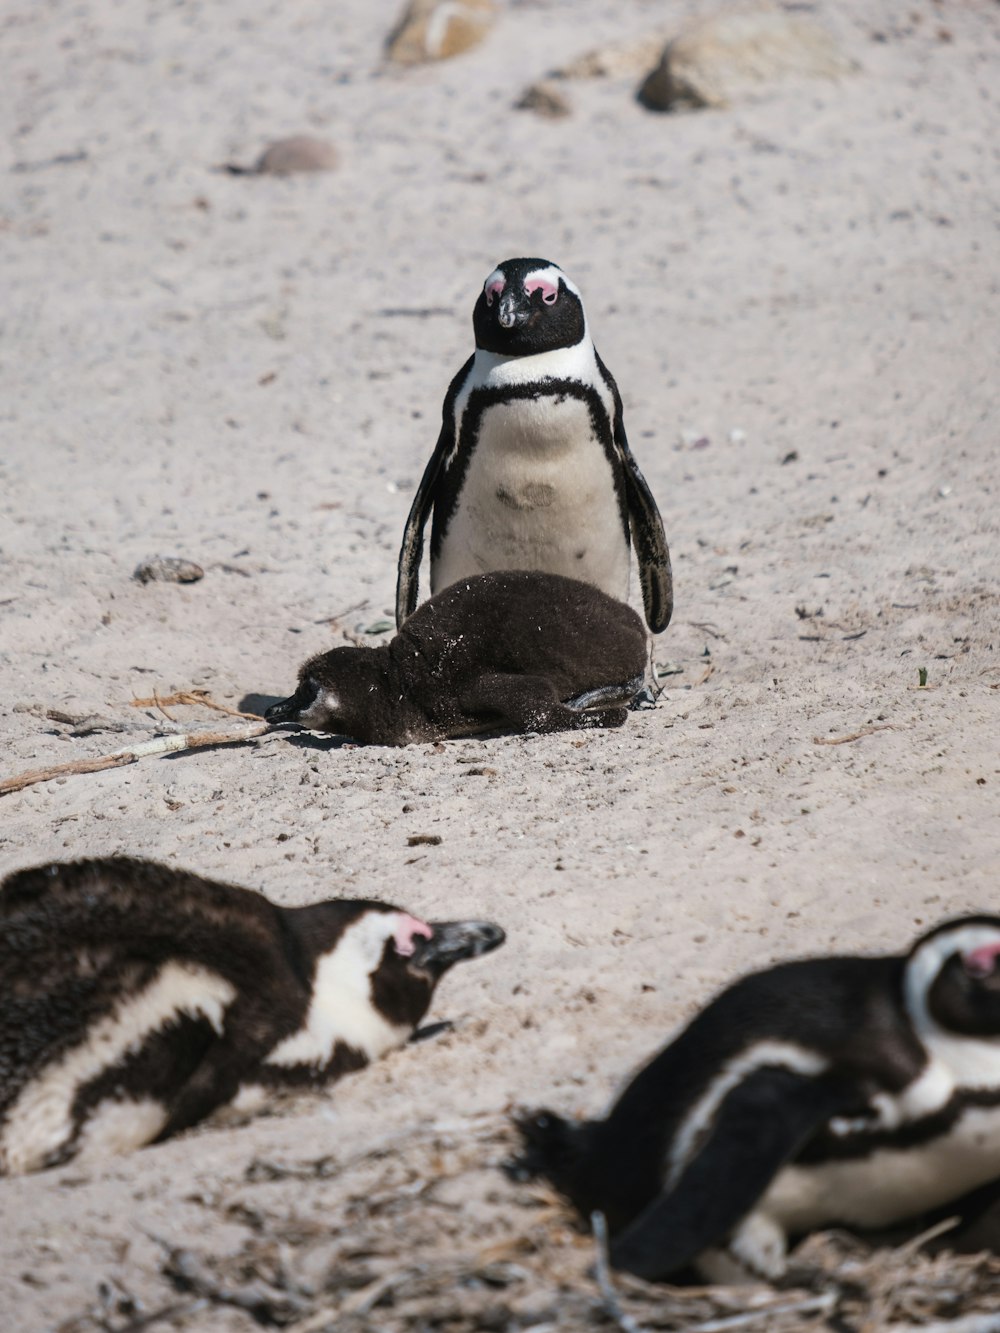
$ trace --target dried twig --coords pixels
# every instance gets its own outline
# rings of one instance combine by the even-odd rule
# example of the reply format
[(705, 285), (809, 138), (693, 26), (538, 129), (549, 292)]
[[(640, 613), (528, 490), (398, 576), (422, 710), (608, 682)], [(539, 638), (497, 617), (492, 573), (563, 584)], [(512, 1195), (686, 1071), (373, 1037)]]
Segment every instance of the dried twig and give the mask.
[(608, 1255), (608, 1239), (606, 1219), (602, 1211), (596, 1210), (589, 1215), (596, 1248), (596, 1264), (595, 1275), (602, 1297), (604, 1310), (624, 1333), (644, 1333), (640, 1325), (629, 1315), (622, 1310), (612, 1283)]
[(851, 742), (869, 735), (886, 730), (897, 729), (893, 724), (887, 724), (869, 726), (852, 733), (837, 737), (827, 737), (813, 736), (813, 743), (819, 745), (838, 745)]
[(979, 1314), (960, 1318), (953, 1321), (940, 1321), (922, 1325), (905, 1324), (893, 1324), (883, 1326), (883, 1333), (1000, 1333), (1000, 1314)]
[(209, 746), (235, 743), (261, 736), (272, 730), (271, 724), (262, 719), (256, 719), (256, 723), (243, 729), (239, 733), (214, 731), (165, 735), (142, 742), (107, 755), (73, 761), (43, 769), (33, 770), (0, 781), (0, 797), (52, 779), (78, 774), (90, 773), (128, 765), (148, 756)]
[(821, 1317), (832, 1313), (837, 1303), (837, 1293), (832, 1290), (807, 1297), (800, 1301), (777, 1303), (743, 1313), (711, 1320), (688, 1326), (687, 1333), (726, 1333), (730, 1330), (745, 1328), (755, 1323), (766, 1327), (776, 1319), (791, 1314), (805, 1316)]
[(205, 1268), (198, 1257), (185, 1248), (174, 1246), (159, 1237), (151, 1237), (167, 1251), (167, 1259), (163, 1267), (164, 1274), (180, 1289), (206, 1299), (213, 1304), (230, 1306), (247, 1311), (257, 1322), (268, 1325), (283, 1325), (308, 1312), (309, 1306), (304, 1300), (286, 1291), (277, 1291), (264, 1282), (253, 1282), (238, 1286), (218, 1282)]
[(160, 696), (155, 689), (152, 698), (132, 698), (131, 707), (156, 707), (168, 717), (170, 721), (176, 720), (165, 713), (165, 706), (199, 705), (227, 715), (252, 720), (258, 720), (260, 715), (230, 708), (213, 700), (207, 690), (199, 689), (176, 692), (168, 696)]

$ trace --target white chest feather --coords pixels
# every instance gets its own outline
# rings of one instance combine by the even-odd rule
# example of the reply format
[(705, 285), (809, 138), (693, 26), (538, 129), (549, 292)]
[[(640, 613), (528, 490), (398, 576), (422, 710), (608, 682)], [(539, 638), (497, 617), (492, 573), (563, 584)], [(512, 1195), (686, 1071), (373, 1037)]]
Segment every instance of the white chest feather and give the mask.
[(338, 1042), (346, 1044), (372, 1061), (406, 1041), (410, 1034), (410, 1027), (391, 1024), (371, 1001), (371, 977), (387, 933), (394, 927), (396, 916), (368, 915), (345, 932), (335, 949), (320, 958), (315, 975), (312, 998), (303, 1026), (276, 1046), (267, 1057), (266, 1063), (281, 1066), (309, 1065), (319, 1068), (330, 1062)]
[(979, 1108), (968, 1107), (949, 1132), (907, 1148), (882, 1147), (865, 1157), (805, 1166), (792, 1166), (779, 1173), (757, 1210), (778, 1222), (787, 1231), (795, 1232), (838, 1222), (865, 1227), (883, 1227), (941, 1206), (1000, 1176), (1000, 1107)]
[(575, 396), (546, 394), (533, 398), (507, 400), (487, 407), (481, 416), (477, 440), (465, 473), (463, 489), (431, 572), (434, 592), (470, 575), (506, 568), (538, 569), (588, 581), (624, 601), (628, 594), (629, 550), (617, 499), (612, 466), (596, 433), (587, 402)]

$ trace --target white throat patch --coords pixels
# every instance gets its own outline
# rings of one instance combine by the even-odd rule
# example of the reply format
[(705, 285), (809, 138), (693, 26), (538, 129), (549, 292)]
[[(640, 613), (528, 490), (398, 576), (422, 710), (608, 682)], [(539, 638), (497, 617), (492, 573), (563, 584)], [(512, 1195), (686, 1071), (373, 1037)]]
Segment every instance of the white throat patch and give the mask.
[(331, 719), (338, 714), (340, 707), (340, 698), (331, 690), (326, 691), (318, 690), (316, 697), (308, 709), (302, 711), (299, 718), (299, 724), (308, 729), (321, 730), (329, 726)]
[(1000, 1088), (1000, 1037), (964, 1036), (941, 1027), (928, 1011), (928, 993), (946, 959), (956, 952), (966, 954), (985, 946), (1000, 943), (1000, 932), (993, 926), (969, 924), (942, 932), (925, 943), (907, 963), (904, 978), (904, 1003), (917, 1034), (926, 1047), (933, 1062), (939, 1062), (945, 1066), (956, 1088)]
[(302, 1028), (279, 1043), (267, 1057), (266, 1063), (283, 1066), (308, 1065), (322, 1067), (331, 1060), (337, 1042), (344, 1042), (373, 1061), (389, 1050), (404, 1043), (410, 1034), (410, 1026), (391, 1024), (374, 1006), (371, 996), (371, 976), (378, 968), (386, 941), (405, 928), (406, 913), (368, 911), (345, 931), (333, 949), (320, 957), (316, 969), (312, 1000)]

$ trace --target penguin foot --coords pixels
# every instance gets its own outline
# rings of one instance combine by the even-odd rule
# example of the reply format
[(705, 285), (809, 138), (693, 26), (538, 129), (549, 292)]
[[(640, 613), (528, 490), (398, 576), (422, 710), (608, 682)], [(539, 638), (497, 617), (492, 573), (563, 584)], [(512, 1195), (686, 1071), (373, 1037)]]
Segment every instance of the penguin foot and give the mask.
[(630, 707), (631, 711), (642, 711), (656, 709), (658, 700), (658, 694), (654, 692), (653, 688), (647, 684), (642, 687), (634, 697), (631, 702)]
[(502, 1169), (510, 1180), (521, 1183), (543, 1176), (552, 1178), (574, 1153), (572, 1127), (564, 1118), (547, 1109), (513, 1116), (513, 1123), (523, 1142), (522, 1152), (503, 1163)]

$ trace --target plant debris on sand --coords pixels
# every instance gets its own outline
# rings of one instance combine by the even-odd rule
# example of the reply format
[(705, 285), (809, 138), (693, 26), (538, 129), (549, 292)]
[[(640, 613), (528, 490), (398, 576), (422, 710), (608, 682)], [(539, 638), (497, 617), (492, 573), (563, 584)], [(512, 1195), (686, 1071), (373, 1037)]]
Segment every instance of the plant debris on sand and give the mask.
[(241, 1181), (206, 1200), (225, 1222), (246, 1228), (243, 1244), (225, 1255), (194, 1249), (166, 1237), (155, 1237), (162, 1250), (163, 1299), (157, 1306), (134, 1299), (121, 1279), (104, 1279), (92, 1308), (61, 1324), (57, 1333), (135, 1333), (150, 1328), (292, 1328), (298, 1333), (416, 1333), (431, 1329), (453, 1333), (565, 1333), (618, 1326), (629, 1333), (678, 1329), (691, 1333), (800, 1333), (804, 1329), (873, 1330), (948, 1329), (990, 1330), (1000, 1301), (1000, 1257), (921, 1254), (912, 1245), (878, 1250), (840, 1232), (818, 1233), (800, 1246), (794, 1257), (795, 1278), (782, 1289), (760, 1285), (684, 1287), (655, 1286), (615, 1273), (610, 1288), (595, 1278), (596, 1245), (545, 1186), (510, 1184), (497, 1168), (514, 1146), (507, 1124), (490, 1114), (468, 1131), (429, 1126), (375, 1153), (338, 1162), (328, 1156), (284, 1162), (254, 1159)]

